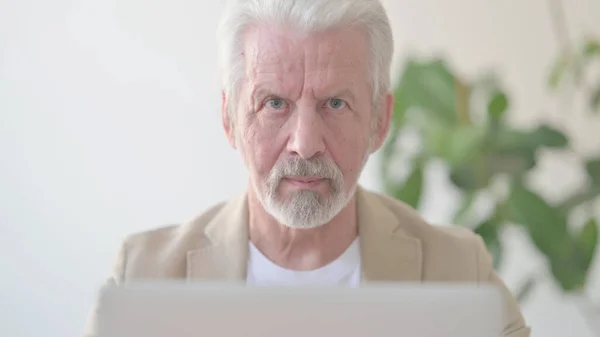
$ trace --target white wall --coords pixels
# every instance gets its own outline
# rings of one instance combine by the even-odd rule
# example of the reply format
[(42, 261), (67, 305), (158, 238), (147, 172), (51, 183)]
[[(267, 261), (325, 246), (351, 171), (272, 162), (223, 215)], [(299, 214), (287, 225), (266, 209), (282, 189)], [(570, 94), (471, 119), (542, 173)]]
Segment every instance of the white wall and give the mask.
[[(98, 286), (107, 274), (120, 240), (131, 232), (185, 220), (211, 204), (241, 191), (246, 179), (240, 158), (228, 147), (220, 129), (219, 100), (214, 34), (222, 5), (217, 1), (79, 0), (0, 0), (0, 267), (0, 336), (78, 336)], [(399, 55), (412, 50), (422, 53), (443, 51), (462, 72), (469, 75), (488, 68), (501, 69), (516, 101), (512, 119), (525, 126), (541, 119), (542, 107), (552, 107), (543, 92), (542, 79), (557, 45), (550, 34), (548, 14), (543, 0), (520, 1), (438, 0), (405, 1), (387, 0)], [(542, 285), (523, 309), (534, 330), (533, 336), (587, 336), (575, 311), (565, 306), (551, 283)], [(508, 233), (511, 244), (505, 277), (510, 286), (516, 286), (522, 271), (541, 268), (543, 261), (518, 233)], [(545, 162), (550, 164), (538, 186), (552, 195), (577, 187), (582, 175), (570, 165), (555, 166), (565, 158), (550, 155)], [(600, 124), (583, 120), (579, 115), (553, 113), (549, 116), (575, 134), (580, 151), (600, 150), (600, 138), (594, 132)], [(437, 184), (430, 186), (424, 214), (433, 221), (444, 222), (455, 204), (446, 182), (439, 179), (439, 168), (430, 171)], [(600, 3), (593, 0), (568, 0), (573, 36), (586, 30), (600, 33)], [(361, 180), (366, 187), (378, 188), (376, 161), (371, 160)], [(600, 298), (600, 277), (594, 276), (592, 292)]]

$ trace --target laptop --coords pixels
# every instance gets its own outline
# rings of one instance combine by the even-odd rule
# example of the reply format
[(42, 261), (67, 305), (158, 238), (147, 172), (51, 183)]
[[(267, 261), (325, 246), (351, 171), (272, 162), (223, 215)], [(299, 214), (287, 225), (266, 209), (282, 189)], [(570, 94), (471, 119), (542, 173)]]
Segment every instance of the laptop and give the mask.
[(177, 283), (147, 283), (107, 287), (101, 291), (98, 314), (98, 337), (197, 337), (201, 336), (240, 337), (313, 337), (326, 336), (361, 337), (497, 337), (502, 336), (502, 324), (505, 310), (500, 292), (491, 286), (432, 284), (385, 284), (364, 286), (359, 288), (322, 288), (318, 287), (288, 288), (255, 287), (229, 284)]

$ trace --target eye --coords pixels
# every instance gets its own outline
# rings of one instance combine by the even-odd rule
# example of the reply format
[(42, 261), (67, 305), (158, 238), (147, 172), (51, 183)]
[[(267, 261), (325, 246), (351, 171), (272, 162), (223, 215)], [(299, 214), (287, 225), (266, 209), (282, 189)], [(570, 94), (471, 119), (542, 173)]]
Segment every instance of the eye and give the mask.
[(346, 107), (346, 103), (344, 100), (337, 98), (330, 98), (326, 103), (326, 107), (331, 109), (334, 110), (340, 110)]
[(286, 108), (287, 106), (287, 102), (286, 104), (285, 100), (278, 98), (270, 98), (272, 99), (268, 99), (265, 105), (267, 107), (274, 110), (281, 110)]

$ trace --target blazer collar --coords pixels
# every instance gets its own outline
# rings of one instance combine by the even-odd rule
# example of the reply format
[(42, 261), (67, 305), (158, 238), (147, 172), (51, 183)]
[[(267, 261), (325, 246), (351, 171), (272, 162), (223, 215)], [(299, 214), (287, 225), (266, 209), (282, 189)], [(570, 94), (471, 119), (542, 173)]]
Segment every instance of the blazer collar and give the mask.
[(189, 251), (187, 255), (187, 280), (212, 280), (236, 282), (245, 281), (249, 245), (247, 197), (246, 193), (226, 203), (205, 227), (203, 241), (199, 243), (200, 247)]
[[(358, 188), (357, 193), (357, 200), (359, 236), (361, 255), (362, 281), (366, 283), (375, 282), (418, 282), (422, 280), (422, 252), (421, 241), (417, 238), (412, 236), (403, 229), (407, 222), (419, 221), (420, 217), (413, 220), (414, 214), (406, 214), (407, 216), (399, 216), (391, 212), (383, 202), (382, 197)], [(407, 208), (406, 213), (416, 212)]]
[[(373, 282), (395, 282), (400, 281), (417, 282), (422, 280), (422, 256), (421, 241), (403, 230), (403, 221), (420, 221), (414, 215), (401, 217), (393, 213), (382, 203), (381, 198), (358, 187), (356, 192), (358, 225), (361, 254), (362, 281), (366, 283)], [(193, 249), (187, 253), (187, 280), (215, 280), (237, 282), (244, 282), (246, 277), (249, 243), (247, 198), (245, 193), (224, 205), (204, 229), (204, 235)], [(415, 212), (406, 208), (407, 212)]]

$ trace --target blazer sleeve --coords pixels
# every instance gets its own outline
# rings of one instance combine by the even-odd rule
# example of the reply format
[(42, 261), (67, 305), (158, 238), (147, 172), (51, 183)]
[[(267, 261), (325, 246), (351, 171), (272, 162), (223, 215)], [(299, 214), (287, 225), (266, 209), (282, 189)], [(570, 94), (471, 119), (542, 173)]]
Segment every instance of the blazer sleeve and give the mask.
[[(127, 241), (124, 241), (121, 246), (119, 250), (111, 271), (110, 275), (104, 283), (103, 287), (117, 284), (121, 284), (124, 282), (127, 259)], [(84, 330), (83, 337), (97, 337), (97, 324), (98, 300), (96, 300), (91, 311), (90, 311)]]
[(479, 235), (476, 235), (476, 245), (478, 261), (478, 281), (484, 283), (490, 283), (498, 287), (502, 292), (507, 310), (506, 317), (506, 321), (504, 324), (504, 337), (530, 337), (530, 329), (526, 324), (520, 310), (519, 305), (516, 299), (497, 274), (493, 268), (492, 259), (491, 255), (487, 249), (483, 240)]

